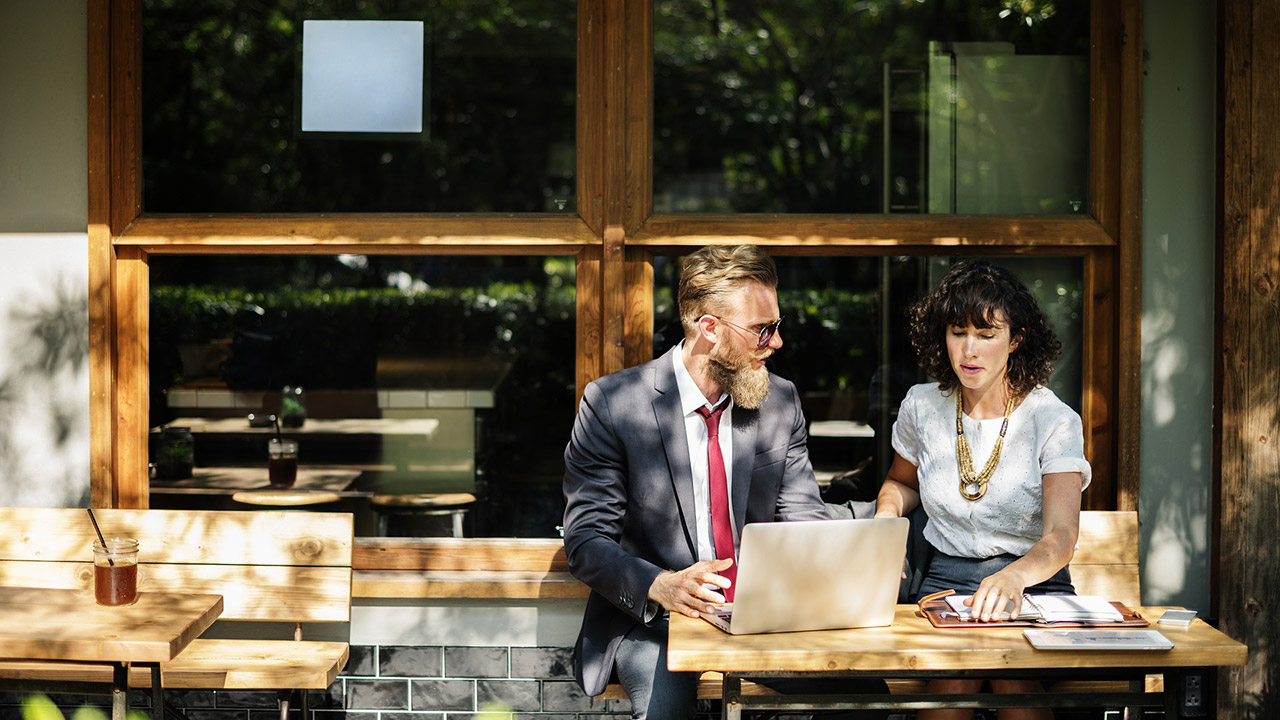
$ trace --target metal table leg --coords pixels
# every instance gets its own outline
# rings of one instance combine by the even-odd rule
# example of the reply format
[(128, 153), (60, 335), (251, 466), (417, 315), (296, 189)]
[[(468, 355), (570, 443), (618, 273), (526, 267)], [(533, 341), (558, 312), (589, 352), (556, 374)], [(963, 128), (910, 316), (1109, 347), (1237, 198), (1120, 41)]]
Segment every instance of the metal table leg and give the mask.
[(165, 704), (160, 666), (158, 663), (151, 666), (153, 720), (164, 720), (165, 712)]
[(722, 720), (741, 720), (743, 707), (741, 701), (741, 678), (731, 673), (725, 673), (722, 680)]

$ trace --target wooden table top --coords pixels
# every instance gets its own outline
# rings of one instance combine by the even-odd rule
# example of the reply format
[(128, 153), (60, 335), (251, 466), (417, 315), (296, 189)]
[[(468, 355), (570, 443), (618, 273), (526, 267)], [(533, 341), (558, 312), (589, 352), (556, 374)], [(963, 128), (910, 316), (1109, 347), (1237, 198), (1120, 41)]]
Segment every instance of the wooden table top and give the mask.
[[(1022, 635), (1023, 627), (937, 629), (916, 614), (916, 605), (899, 605), (892, 625), (888, 627), (732, 636), (701, 620), (673, 614), (670, 625), (668, 664), (672, 671), (773, 672), (806, 671), (876, 671), (888, 674), (898, 672), (1007, 669), (1058, 670), (1065, 668), (1145, 668), (1243, 665), (1248, 649), (1197, 618), (1187, 629), (1170, 628), (1153, 622), (1151, 626), (1175, 644), (1169, 651), (1065, 650), (1035, 650)], [(1140, 608), (1144, 618), (1158, 618), (1165, 608)]]
[(211, 594), (140, 592), (136, 603), (129, 606), (109, 607), (96, 604), (92, 590), (0, 587), (0, 657), (15, 659), (66, 660), (107, 662), (163, 662), (171, 660), (215, 621), (223, 609), (223, 596)]
[[(439, 420), (435, 418), (307, 418), (301, 427), (282, 427), (280, 434), (285, 437), (328, 434), (349, 435), (409, 436), (424, 438), (433, 434), (439, 426)], [(276, 434), (274, 427), (251, 427), (245, 416), (216, 418), (194, 417), (182, 417), (169, 422), (166, 426), (188, 427), (193, 434), (206, 433), (258, 435), (266, 437)]]
[[(261, 467), (198, 467), (194, 469), (192, 478), (177, 480), (151, 479), (151, 488), (168, 492), (179, 490), (209, 491), (225, 494), (246, 490), (269, 489), (268, 472), (264, 459)], [(348, 469), (314, 468), (303, 466), (298, 468), (294, 489), (340, 492), (345, 491), (360, 476), (361, 471)]]

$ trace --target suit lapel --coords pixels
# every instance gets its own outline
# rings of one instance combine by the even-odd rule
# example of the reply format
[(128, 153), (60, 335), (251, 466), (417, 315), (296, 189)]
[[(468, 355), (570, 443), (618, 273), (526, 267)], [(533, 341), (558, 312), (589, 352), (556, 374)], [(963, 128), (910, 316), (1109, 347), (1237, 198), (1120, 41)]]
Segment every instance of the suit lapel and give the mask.
[(757, 446), (758, 410), (751, 410), (735, 405), (732, 410), (733, 436), (733, 461), (731, 499), (735, 529), (735, 539), (740, 537), (747, 515), (747, 506)]
[(683, 414), (671, 354), (677, 350), (673, 349), (661, 357), (656, 363), (654, 387), (656, 393), (652, 404), (656, 423), (661, 435), (670, 477), (685, 533), (691, 558), (697, 559), (695, 505), (693, 496), (691, 464)]

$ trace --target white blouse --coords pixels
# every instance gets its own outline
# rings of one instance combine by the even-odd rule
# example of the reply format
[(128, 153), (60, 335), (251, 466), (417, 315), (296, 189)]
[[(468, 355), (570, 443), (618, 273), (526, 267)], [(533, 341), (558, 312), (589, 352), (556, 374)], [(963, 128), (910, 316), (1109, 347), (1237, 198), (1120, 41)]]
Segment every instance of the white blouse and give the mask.
[[(1035, 388), (1011, 414), (999, 462), (983, 497), (973, 502), (960, 495), (956, 450), (955, 391), (943, 394), (937, 383), (914, 385), (903, 400), (892, 433), (892, 446), (902, 457), (916, 466), (922, 503), (929, 518), (923, 535), (937, 550), (958, 557), (985, 558), (1007, 553), (1022, 557), (1042, 536), (1042, 476), (1053, 473), (1078, 472), (1082, 477), (1082, 489), (1090, 484), (1091, 468), (1083, 453), (1082, 418), (1044, 386)], [(962, 420), (976, 471), (983, 469), (1000, 431), (1003, 417), (975, 421), (966, 414)]]

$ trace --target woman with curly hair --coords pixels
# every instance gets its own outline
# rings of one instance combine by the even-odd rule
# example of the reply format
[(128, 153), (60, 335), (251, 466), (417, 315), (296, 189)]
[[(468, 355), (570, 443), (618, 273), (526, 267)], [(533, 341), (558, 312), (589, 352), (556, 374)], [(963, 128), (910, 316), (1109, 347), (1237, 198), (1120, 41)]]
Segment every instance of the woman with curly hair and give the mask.
[[(1077, 540), (1082, 491), (1088, 485), (1092, 472), (1084, 454), (1081, 417), (1045, 386), (1061, 344), (1027, 288), (1008, 271), (983, 261), (969, 260), (953, 266), (934, 291), (910, 309), (910, 337), (922, 368), (937, 382), (913, 386), (903, 400), (892, 433), (894, 459), (877, 499), (876, 517), (900, 517), (922, 504), (929, 519), (923, 534), (934, 550), (920, 595), (948, 589), (971, 595), (973, 616), (987, 621), (1006, 611), (1015, 618), (1021, 610), (1023, 593), (1073, 593), (1068, 567)], [(977, 692), (982, 680), (934, 680), (929, 687), (933, 692)], [(1041, 689), (1035, 680), (992, 680), (996, 692), (1034, 692)], [(1009, 708), (999, 710), (1000, 719), (1053, 717), (1048, 709)], [(920, 719), (973, 717), (973, 710), (939, 710), (919, 712)]]

